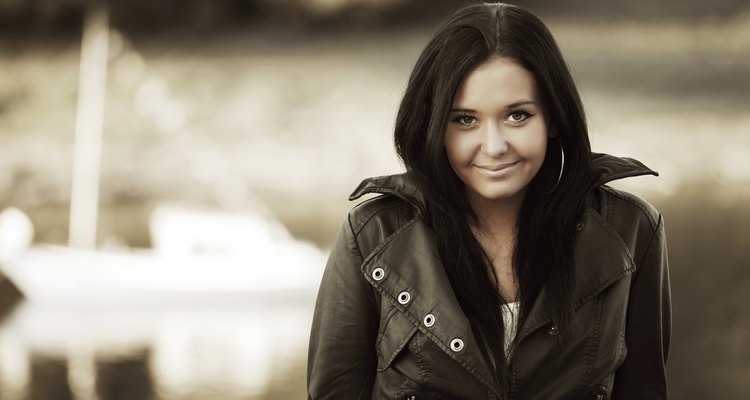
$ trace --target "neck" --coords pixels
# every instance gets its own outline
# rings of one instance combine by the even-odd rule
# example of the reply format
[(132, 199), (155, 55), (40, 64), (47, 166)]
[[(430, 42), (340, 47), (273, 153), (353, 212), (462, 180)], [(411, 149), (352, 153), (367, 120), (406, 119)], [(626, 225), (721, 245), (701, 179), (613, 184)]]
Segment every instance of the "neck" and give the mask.
[(515, 196), (505, 199), (488, 199), (481, 196), (477, 192), (469, 191), (467, 194), (467, 198), (476, 216), (476, 227), (493, 234), (515, 234), (517, 223), (525, 192), (522, 192)]

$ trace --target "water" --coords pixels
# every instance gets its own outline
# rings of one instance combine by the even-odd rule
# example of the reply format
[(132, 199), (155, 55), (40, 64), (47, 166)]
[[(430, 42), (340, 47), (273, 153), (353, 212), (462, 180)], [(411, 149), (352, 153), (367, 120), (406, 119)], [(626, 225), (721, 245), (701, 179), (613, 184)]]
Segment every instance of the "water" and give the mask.
[(311, 298), (290, 300), (270, 297), (261, 301), (247, 303), (141, 308), (72, 309), (23, 303), (7, 318), (0, 329), (0, 398), (9, 400), (34, 399), (203, 399), (207, 398), (248, 399), (302, 398), (305, 392), (303, 373), (311, 315)]

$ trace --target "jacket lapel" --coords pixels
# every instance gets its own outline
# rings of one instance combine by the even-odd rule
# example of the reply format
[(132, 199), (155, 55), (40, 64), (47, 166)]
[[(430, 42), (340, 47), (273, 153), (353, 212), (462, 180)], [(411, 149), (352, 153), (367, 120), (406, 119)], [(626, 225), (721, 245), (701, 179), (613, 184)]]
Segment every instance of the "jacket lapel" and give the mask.
[[(419, 218), (415, 218), (400, 230), (394, 234), (363, 263), (362, 271), (372, 285), (409, 319), (416, 326), (448, 354), (500, 397), (500, 393), (489, 367), (484, 360), (469, 323), (456, 298), (439, 257), (431, 232)], [(454, 339), (461, 339), (465, 346), (459, 351), (454, 351), (449, 347)], [(371, 276), (374, 268), (382, 268), (385, 272), (384, 277), (378, 281)], [(428, 313), (434, 315), (434, 325), (427, 327), (423, 324), (423, 319)], [(406, 304), (402, 304), (397, 300), (402, 292), (408, 292), (411, 300)]]
[[(629, 251), (622, 240), (593, 209), (587, 208), (581, 221), (581, 229), (578, 231), (574, 253), (575, 270), (574, 274), (573, 307), (578, 307), (598, 294), (609, 285), (633, 272), (635, 268), (635, 264)], [(552, 321), (552, 309), (546, 289), (542, 289), (540, 293), (530, 310), (528, 318), (523, 323), (519, 332), (519, 342), (536, 329)]]

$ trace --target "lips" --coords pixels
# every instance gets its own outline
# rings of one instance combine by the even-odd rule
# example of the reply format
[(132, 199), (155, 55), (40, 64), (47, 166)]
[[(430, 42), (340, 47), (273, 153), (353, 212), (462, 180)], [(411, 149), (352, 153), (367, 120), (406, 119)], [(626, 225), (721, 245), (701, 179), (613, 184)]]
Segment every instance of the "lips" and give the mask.
[(499, 178), (504, 177), (511, 173), (520, 162), (521, 161), (517, 161), (512, 163), (506, 163), (494, 165), (476, 165), (479, 171), (485, 175), (491, 178)]
[(496, 172), (494, 171), (499, 171), (513, 166), (520, 162), (521, 161), (517, 161), (512, 163), (507, 163), (495, 165), (477, 165), (478, 168), (486, 170)]

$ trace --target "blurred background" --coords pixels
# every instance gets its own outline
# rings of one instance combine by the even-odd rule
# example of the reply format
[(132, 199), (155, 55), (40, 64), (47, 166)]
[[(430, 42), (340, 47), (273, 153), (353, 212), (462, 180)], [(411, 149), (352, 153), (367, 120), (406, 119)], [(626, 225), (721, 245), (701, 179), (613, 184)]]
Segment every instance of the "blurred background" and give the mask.
[[(304, 399), (306, 350), (313, 303), (328, 248), (350, 206), (346, 198), (363, 177), (400, 172), (390, 139), (397, 107), (413, 64), (438, 23), (466, 2), (442, 0), (160, 0), (0, 0), (0, 399)], [(586, 106), (594, 151), (634, 157), (662, 174), (615, 184), (651, 201), (665, 215), (670, 253), (674, 326), (669, 368), (671, 394), (678, 399), (750, 398), (750, 272), (750, 5), (745, 0), (626, 2), (528, 0), (516, 2), (542, 17), (557, 39), (571, 67)]]

